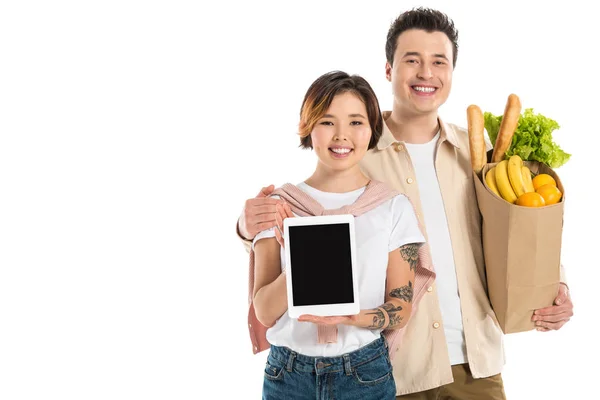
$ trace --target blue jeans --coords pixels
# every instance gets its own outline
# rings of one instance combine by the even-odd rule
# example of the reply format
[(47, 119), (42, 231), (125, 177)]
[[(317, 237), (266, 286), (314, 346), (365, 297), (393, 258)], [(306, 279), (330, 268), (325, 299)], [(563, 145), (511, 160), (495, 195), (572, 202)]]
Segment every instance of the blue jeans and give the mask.
[(396, 399), (396, 389), (388, 349), (384, 337), (380, 338), (353, 352), (335, 357), (312, 357), (299, 354), (286, 347), (271, 346), (264, 373), (263, 400), (309, 399), (314, 400), (379, 400)]

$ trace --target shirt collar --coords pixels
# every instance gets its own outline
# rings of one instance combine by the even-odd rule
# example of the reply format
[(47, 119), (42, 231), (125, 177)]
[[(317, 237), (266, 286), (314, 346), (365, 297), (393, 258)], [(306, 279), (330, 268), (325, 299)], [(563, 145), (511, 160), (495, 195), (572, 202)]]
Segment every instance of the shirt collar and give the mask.
[[(393, 135), (389, 129), (386, 122), (392, 112), (386, 111), (382, 113), (383, 120), (383, 130), (382, 135), (379, 140), (377, 146), (378, 150), (383, 150), (395, 143), (400, 142)], [(455, 131), (451, 125), (445, 124), (438, 116), (438, 121), (440, 128), (440, 140), (447, 141), (455, 147), (460, 149), (458, 142)]]

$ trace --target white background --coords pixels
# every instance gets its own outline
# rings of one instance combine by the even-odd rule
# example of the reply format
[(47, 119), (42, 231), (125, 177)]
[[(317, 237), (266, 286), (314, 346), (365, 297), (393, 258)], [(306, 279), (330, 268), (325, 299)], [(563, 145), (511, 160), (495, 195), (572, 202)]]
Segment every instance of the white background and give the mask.
[(559, 170), (567, 192), (562, 252), (575, 305), (575, 317), (558, 333), (531, 332), (505, 336), (507, 363), (503, 374), (508, 399), (584, 399), (597, 392), (597, 289), (599, 274), (596, 254), (599, 221), (596, 195), (598, 180), (592, 164), (599, 145), (597, 124), (598, 62), (596, 15), (579, 0), (553, 5), (546, 1), (446, 2), (361, 1), (225, 2), (202, 5), (195, 1), (120, 1), (92, 2), (3, 2), (0, 8), (0, 399), (207, 399), (260, 398), (265, 353), (253, 356), (246, 328), (247, 257), (233, 230), (244, 201), (269, 184), (296, 183), (311, 175), (316, 160), (312, 152), (299, 150), (296, 132), (300, 105), (308, 85), (322, 73), (336, 69), (363, 75), (376, 90), (383, 110), (391, 109), (391, 88), (384, 75), (386, 33), (390, 23), (400, 12), (417, 5), (430, 5), (450, 14), (459, 29), (460, 47), (451, 97), (439, 112), (445, 120), (464, 125), (469, 103), (500, 115), (509, 93), (519, 94), (523, 105), (554, 119), (562, 126), (553, 137), (573, 158)]

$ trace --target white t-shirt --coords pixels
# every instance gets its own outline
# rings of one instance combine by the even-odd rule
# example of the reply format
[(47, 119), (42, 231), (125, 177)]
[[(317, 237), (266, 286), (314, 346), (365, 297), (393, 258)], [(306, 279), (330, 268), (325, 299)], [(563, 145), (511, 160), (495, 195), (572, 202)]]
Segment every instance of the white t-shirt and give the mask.
[(415, 173), (420, 195), (425, 226), (427, 233), (433, 263), (436, 273), (436, 283), (446, 339), (449, 353), (450, 361), (452, 365), (467, 363), (466, 348), (462, 320), (461, 307), (450, 235), (443, 201), (434, 164), (436, 147), (439, 137), (439, 132), (429, 143), (421, 144), (404, 143), (409, 153)]
[[(404, 195), (398, 195), (375, 208), (355, 218), (355, 232), (358, 268), (358, 288), (361, 309), (373, 309), (385, 303), (386, 276), (388, 261), (388, 253), (408, 243), (421, 243), (425, 241), (419, 227), (412, 205)], [(267, 330), (267, 340), (274, 345), (288, 347), (301, 354), (312, 356), (338, 356), (358, 349), (379, 338), (381, 331), (338, 324), (338, 334), (337, 343), (317, 344), (317, 325), (309, 322), (300, 322), (289, 317), (287, 311), (280, 318), (275, 325)], [(296, 186), (311, 196), (326, 209), (335, 209), (354, 203), (364, 191), (364, 187), (355, 191), (344, 193), (322, 192), (303, 183)], [(264, 238), (274, 237), (273, 228), (259, 233), (255, 238), (253, 244)], [(285, 256), (282, 248), (281, 257), (282, 271), (285, 267)]]

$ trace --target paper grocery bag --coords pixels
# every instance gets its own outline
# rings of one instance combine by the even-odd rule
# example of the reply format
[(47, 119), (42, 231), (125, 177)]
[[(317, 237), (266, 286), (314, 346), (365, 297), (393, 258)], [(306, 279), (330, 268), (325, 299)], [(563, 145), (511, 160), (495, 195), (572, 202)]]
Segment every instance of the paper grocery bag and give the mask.
[(533, 330), (535, 326), (531, 319), (534, 310), (552, 305), (557, 294), (560, 280), (560, 262), (565, 192), (559, 177), (551, 168), (542, 163), (527, 161), (523, 163), (534, 173), (547, 173), (555, 179), (564, 197), (559, 203), (543, 207), (524, 207), (509, 203), (495, 195), (488, 187), (484, 180), (485, 173), (497, 163), (490, 163), (485, 165), (480, 175), (474, 174), (477, 199), (482, 217), (483, 246), (489, 298), (502, 330), (505, 334)]

